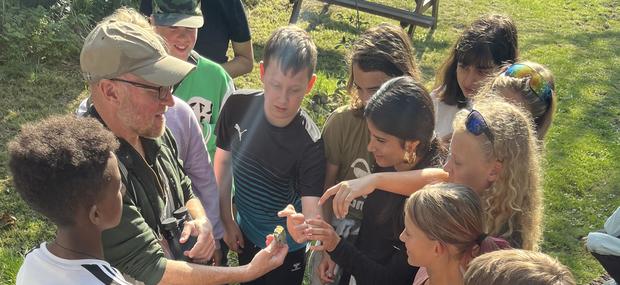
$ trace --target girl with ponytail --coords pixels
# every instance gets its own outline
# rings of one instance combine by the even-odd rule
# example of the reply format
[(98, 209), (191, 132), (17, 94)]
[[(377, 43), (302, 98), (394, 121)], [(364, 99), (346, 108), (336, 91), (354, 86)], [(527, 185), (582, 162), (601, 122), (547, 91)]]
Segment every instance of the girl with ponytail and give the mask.
[(478, 195), (468, 187), (458, 184), (442, 183), (427, 186), (411, 195), (407, 200), (404, 211), (405, 221), (405, 227), (400, 236), (400, 240), (404, 242), (407, 252), (409, 265), (421, 267), (415, 277), (413, 285), (440, 285), (463, 284), (463, 276), (470, 261), (480, 254), (509, 247), (508, 241), (488, 236), (484, 231), (483, 211)]

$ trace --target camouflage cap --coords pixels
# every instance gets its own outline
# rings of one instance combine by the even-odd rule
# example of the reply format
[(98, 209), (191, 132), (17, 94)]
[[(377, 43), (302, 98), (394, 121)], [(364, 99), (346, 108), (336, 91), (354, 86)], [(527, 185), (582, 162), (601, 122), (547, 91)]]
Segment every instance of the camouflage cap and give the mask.
[(147, 30), (137, 25), (125, 22), (105, 21), (94, 28), (86, 38), (80, 54), (80, 65), (84, 78), (90, 82), (105, 79), (112, 79), (127, 73), (131, 73), (140, 77), (149, 82), (162, 86), (171, 86), (181, 81), (196, 66), (168, 54), (162, 42), (152, 30)]
[(201, 8), (201, 0), (153, 0), (153, 15), (154, 24), (158, 26), (174, 26), (194, 28), (199, 28), (203, 26), (204, 20)]

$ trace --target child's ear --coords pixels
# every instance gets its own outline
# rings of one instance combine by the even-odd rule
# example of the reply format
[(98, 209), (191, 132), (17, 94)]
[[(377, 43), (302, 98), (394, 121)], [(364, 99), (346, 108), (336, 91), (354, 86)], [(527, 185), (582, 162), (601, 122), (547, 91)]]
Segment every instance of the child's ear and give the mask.
[(434, 245), (433, 247), (435, 255), (438, 256), (443, 255), (447, 249), (442, 243), (438, 241), (434, 241)]
[(261, 82), (265, 83), (264, 82), (263, 79), (265, 71), (264, 62), (261, 60), (259, 64), (260, 73), (259, 71), (259, 73)]
[(490, 182), (494, 182), (498, 180), (503, 168), (503, 166), (502, 162), (498, 161), (494, 161), (489, 173), (488, 177), (488, 181)]
[(90, 222), (95, 225), (99, 225), (101, 222), (101, 216), (99, 212), (96, 204), (93, 204), (89, 209), (88, 213)]
[(307, 88), (305, 94), (309, 94), (309, 93), (312, 89), (315, 83), (317, 78), (316, 74), (312, 74), (312, 75), (308, 83)]

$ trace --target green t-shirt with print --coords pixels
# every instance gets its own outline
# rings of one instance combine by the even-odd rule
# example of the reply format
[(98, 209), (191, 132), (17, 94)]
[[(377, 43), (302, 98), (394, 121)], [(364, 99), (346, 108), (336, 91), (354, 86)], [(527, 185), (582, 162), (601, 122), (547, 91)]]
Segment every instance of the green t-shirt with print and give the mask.
[(203, 129), (204, 140), (211, 158), (213, 160), (216, 147), (215, 144), (216, 137), (214, 132), (216, 123), (221, 109), (227, 98), (234, 92), (234, 87), (232, 79), (224, 69), (218, 64), (208, 59), (201, 56), (193, 50), (189, 60), (197, 65), (196, 69), (189, 73), (174, 91), (174, 95), (185, 101), (190, 105)]

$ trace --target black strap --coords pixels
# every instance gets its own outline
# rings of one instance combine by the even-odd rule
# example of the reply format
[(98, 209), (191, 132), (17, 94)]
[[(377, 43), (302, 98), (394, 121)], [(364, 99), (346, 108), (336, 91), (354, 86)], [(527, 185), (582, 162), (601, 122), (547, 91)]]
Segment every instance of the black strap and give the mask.
[(97, 265), (95, 264), (83, 264), (82, 267), (84, 268), (104, 284), (109, 285), (114, 284), (112, 278), (106, 273)]

